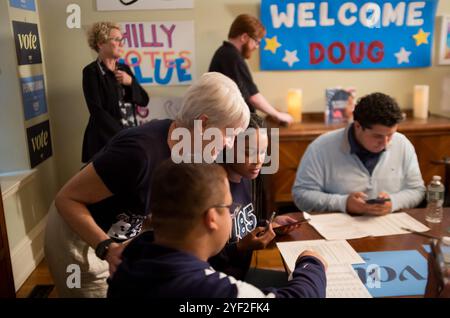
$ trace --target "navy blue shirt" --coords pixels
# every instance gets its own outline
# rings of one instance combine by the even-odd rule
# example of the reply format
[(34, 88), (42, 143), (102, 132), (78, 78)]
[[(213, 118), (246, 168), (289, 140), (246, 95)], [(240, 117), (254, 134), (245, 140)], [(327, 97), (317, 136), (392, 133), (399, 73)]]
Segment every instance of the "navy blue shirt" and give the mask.
[(241, 297), (245, 298), (268, 297), (284, 298), (325, 297), (326, 287), (326, 277), (323, 265), (315, 257), (304, 257), (299, 260), (293, 273), (293, 279), (281, 288), (269, 288), (261, 290), (253, 286), (213, 270), (208, 263), (197, 258), (192, 254), (159, 245), (153, 243), (153, 234), (146, 231), (129, 243), (122, 255), (122, 261), (112, 279), (109, 281), (108, 298), (234, 298)]
[(354, 125), (353, 123), (348, 131), (348, 138), (352, 154), (356, 154), (368, 171), (371, 176), (372, 173), (379, 160), (381, 155), (385, 150), (378, 153), (373, 153), (367, 150), (357, 141), (354, 130)]
[(141, 126), (120, 131), (93, 159), (93, 165), (96, 172), (106, 186), (114, 195), (94, 204), (87, 206), (97, 224), (112, 238), (120, 241), (129, 239), (137, 235), (141, 230), (144, 219), (148, 215), (151, 196), (151, 184), (153, 173), (158, 165), (170, 157), (170, 149), (167, 143), (167, 137), (172, 120), (155, 120)]

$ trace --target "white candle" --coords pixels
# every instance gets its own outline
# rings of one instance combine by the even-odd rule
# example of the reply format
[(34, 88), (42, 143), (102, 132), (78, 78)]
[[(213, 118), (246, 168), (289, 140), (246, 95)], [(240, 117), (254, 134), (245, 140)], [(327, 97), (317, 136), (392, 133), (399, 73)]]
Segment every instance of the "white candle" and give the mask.
[(302, 120), (302, 90), (298, 89), (289, 89), (287, 97), (288, 112), (293, 118), (295, 123), (296, 122), (301, 122)]
[(414, 87), (413, 106), (413, 114), (414, 118), (424, 119), (428, 118), (429, 102), (429, 86), (427, 85), (415, 85)]

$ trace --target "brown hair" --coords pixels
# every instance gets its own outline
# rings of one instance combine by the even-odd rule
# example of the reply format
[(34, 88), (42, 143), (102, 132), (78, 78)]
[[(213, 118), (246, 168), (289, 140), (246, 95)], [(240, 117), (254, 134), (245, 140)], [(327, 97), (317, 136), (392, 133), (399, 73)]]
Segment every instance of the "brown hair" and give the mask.
[(94, 51), (99, 52), (98, 44), (106, 43), (108, 39), (110, 34), (111, 30), (116, 29), (120, 31), (120, 27), (118, 24), (111, 22), (97, 22), (92, 25), (88, 31), (88, 43), (91, 49), (96, 50)]
[(197, 223), (199, 219), (207, 209), (214, 205), (228, 203), (223, 201), (225, 193), (219, 189), (228, 189), (228, 185), (226, 185), (227, 176), (224, 168), (219, 165), (202, 163), (198, 164), (192, 163), (184, 163), (176, 164), (169, 159), (164, 162), (157, 168), (153, 177), (150, 209), (152, 214), (152, 224), (156, 232), (159, 231), (165, 235), (175, 235), (178, 237), (182, 237)]
[(228, 36), (229, 39), (235, 38), (245, 33), (247, 33), (251, 37), (260, 39), (264, 37), (266, 33), (265, 27), (263, 25), (257, 18), (247, 14), (242, 14), (238, 16), (233, 22), (230, 28)]

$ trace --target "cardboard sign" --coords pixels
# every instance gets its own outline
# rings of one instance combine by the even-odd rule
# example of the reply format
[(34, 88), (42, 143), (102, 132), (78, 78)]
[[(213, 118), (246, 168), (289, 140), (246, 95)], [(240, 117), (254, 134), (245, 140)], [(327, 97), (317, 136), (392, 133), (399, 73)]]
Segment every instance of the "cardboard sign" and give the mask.
[(403, 250), (401, 251), (373, 252), (363, 253), (359, 253), (366, 263), (353, 266), (362, 281), (366, 286), (373, 297), (408, 296), (424, 295), (428, 273), (427, 261), (417, 250)]
[(16, 50), (17, 57), (19, 65), (37, 64), (42, 62), (41, 52), (39, 36), (37, 24), (14, 21), (12, 21), (13, 25), (13, 30), (15, 42)]
[(438, 0), (419, 1), (415, 0), (363, 0), (359, 1), (335, 0), (331, 1), (315, 0), (262, 0), (261, 9), (261, 19), (267, 30), (266, 38), (262, 41), (260, 51), (261, 70), (298, 70), (321, 69), (369, 69), (426, 67), (431, 65), (434, 24)]
[(36, 9), (35, 0), (9, 0), (10, 6), (16, 8), (32, 11), (36, 11)]
[(30, 162), (31, 168), (33, 168), (50, 157), (52, 156), (52, 147), (50, 130), (49, 121), (46, 121), (31, 127), (27, 129), (28, 149), (29, 149)]
[(121, 23), (124, 41), (124, 52), (121, 62), (129, 65), (138, 81), (142, 85), (158, 85), (162, 86), (177, 85), (188, 85), (192, 83), (195, 68), (194, 39), (194, 25), (193, 21), (166, 21), (162, 22), (125, 22)]
[(44, 79), (42, 75), (30, 77), (20, 79), (21, 83), (21, 89), (22, 93), (24, 110), (25, 120), (29, 120), (40, 115), (47, 113), (47, 107), (45, 93), (45, 88)]
[(139, 10), (150, 10), (173, 9), (182, 9), (193, 8), (193, 0), (97, 0), (97, 11), (116, 11)]

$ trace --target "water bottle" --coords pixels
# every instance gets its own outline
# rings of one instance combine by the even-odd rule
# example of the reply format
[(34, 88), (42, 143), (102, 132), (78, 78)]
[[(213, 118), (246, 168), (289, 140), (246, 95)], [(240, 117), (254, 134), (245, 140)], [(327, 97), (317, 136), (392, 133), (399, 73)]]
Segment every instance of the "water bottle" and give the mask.
[(443, 218), (443, 213), (444, 191), (445, 189), (443, 184), (441, 182), (441, 176), (433, 176), (432, 180), (427, 187), (427, 209), (425, 217), (426, 221), (433, 223), (440, 223)]

